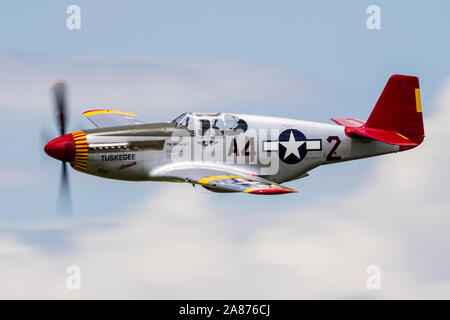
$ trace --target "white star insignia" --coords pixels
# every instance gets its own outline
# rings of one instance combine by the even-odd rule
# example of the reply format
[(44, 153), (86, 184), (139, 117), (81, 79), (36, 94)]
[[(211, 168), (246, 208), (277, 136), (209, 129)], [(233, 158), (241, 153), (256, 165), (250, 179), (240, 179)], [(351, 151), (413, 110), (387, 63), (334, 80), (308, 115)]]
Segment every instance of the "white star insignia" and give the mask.
[(291, 131), (289, 139), (289, 141), (283, 141), (285, 142), (280, 141), (280, 144), (284, 146), (286, 149), (285, 155), (283, 160), (287, 158), (289, 155), (293, 154), (298, 158), (300, 158), (300, 155), (298, 149), (301, 146), (306, 142), (304, 141), (296, 141), (292, 131)]

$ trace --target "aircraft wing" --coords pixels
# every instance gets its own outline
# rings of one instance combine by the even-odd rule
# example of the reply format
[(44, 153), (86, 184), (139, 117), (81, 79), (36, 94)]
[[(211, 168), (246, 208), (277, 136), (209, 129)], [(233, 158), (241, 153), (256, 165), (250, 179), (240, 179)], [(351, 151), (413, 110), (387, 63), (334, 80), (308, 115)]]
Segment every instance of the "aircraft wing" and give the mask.
[(97, 127), (101, 128), (104, 127), (110, 127), (119, 126), (140, 124), (144, 124), (145, 122), (139, 119), (136, 115), (132, 113), (112, 110), (104, 109), (98, 109), (96, 110), (90, 110), (83, 113), (83, 115)]
[(251, 174), (234, 171), (227, 169), (202, 167), (201, 164), (193, 166), (184, 166), (159, 170), (151, 175), (162, 180), (177, 181), (182, 181), (201, 185), (210, 191), (219, 192), (242, 192), (246, 193), (267, 195), (276, 194), (292, 193), (297, 191)]

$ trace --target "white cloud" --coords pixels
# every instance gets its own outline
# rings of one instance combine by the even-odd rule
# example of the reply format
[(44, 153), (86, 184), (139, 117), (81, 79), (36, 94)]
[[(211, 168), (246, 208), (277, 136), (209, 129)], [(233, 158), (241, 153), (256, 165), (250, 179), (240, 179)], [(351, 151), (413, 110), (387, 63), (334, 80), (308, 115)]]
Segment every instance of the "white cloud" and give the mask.
[[(421, 147), (402, 153), (381, 157), (369, 181), (355, 181), (360, 187), (346, 198), (331, 204), (319, 202), (310, 207), (301, 207), (301, 197), (306, 195), (307, 191), (295, 196), (273, 198), (289, 209), (273, 212), (252, 212), (252, 205), (246, 204), (240, 205), (239, 200), (247, 195), (208, 195), (194, 192), (189, 185), (169, 184), (154, 184), (159, 191), (129, 214), (106, 228), (95, 227), (76, 229), (62, 226), (62, 230), (71, 230), (70, 235), (73, 242), (66, 245), (67, 253), (50, 254), (35, 244), (21, 240), (11, 234), (0, 234), (0, 298), (58, 297), (65, 298), (339, 298), (450, 298), (450, 256), (448, 226), (450, 222), (449, 173), (447, 169), (450, 153), (446, 147), (450, 129), (448, 125), (450, 118), (450, 82), (447, 82), (437, 100), (438, 113), (425, 121), (427, 137)], [(82, 272), (82, 289), (76, 292), (65, 289), (66, 267), (72, 264), (80, 265)], [(381, 267), (382, 290), (367, 290), (366, 285), (366, 267), (374, 264)], [(230, 203), (226, 206), (216, 201), (217, 197), (228, 197)]]

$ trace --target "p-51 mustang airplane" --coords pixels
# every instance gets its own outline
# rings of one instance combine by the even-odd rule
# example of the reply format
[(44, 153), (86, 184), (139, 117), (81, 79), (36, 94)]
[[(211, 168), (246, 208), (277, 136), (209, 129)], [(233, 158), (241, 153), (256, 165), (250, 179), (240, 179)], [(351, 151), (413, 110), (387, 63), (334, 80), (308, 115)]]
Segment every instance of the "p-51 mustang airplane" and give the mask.
[(371, 114), (366, 122), (349, 118), (331, 118), (337, 125), (282, 118), (226, 113), (184, 113), (171, 122), (159, 123), (146, 123), (131, 113), (104, 109), (87, 111), (83, 114), (98, 128), (65, 133), (65, 82), (57, 82), (53, 87), (61, 136), (46, 143), (45, 152), (53, 158), (63, 161), (63, 182), (67, 175), (65, 163), (69, 162), (75, 170), (105, 178), (139, 181), (161, 181), (184, 182), (202, 186), (211, 191), (220, 192), (242, 192), (256, 194), (279, 194), (297, 192), (279, 183), (293, 180), (307, 176), (310, 170), (321, 165), (369, 157), (411, 149), (421, 144), (424, 138), (424, 131), (418, 78), (413, 76), (393, 75), (389, 79)]

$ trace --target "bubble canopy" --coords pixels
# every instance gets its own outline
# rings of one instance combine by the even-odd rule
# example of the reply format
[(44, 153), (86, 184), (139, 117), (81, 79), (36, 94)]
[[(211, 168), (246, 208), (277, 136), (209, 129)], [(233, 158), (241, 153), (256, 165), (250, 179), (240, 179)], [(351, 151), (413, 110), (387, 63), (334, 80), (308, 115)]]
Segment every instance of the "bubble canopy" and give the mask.
[(191, 132), (191, 135), (213, 135), (215, 136), (229, 134), (229, 135), (236, 134), (237, 130), (244, 133), (248, 127), (247, 123), (242, 119), (235, 115), (227, 113), (212, 113), (190, 112), (182, 114), (173, 120), (172, 122), (176, 123), (178, 128), (187, 130)]

